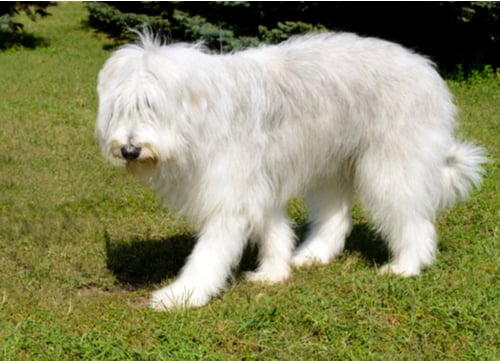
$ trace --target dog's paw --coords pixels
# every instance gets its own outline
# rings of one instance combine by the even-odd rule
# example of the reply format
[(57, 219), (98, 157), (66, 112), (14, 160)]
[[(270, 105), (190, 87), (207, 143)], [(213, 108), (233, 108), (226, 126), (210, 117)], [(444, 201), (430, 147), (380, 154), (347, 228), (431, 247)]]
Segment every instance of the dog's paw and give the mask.
[(295, 252), (292, 258), (292, 265), (299, 268), (313, 265), (318, 264), (323, 265), (329, 263), (331, 257), (325, 257), (325, 255), (318, 252), (314, 252), (314, 251), (306, 247), (300, 249)]
[(420, 269), (414, 267), (402, 266), (398, 264), (394, 263), (390, 263), (381, 267), (379, 271), (381, 275), (395, 275), (403, 277), (410, 277), (415, 276), (420, 274)]
[(202, 293), (193, 288), (188, 287), (182, 284), (173, 283), (173, 284), (152, 293), (149, 305), (154, 311), (169, 311), (177, 309), (185, 309), (193, 307), (199, 307), (208, 303), (210, 299), (210, 296)]
[(282, 282), (289, 278), (291, 273), (288, 265), (285, 267), (278, 267), (272, 268), (262, 267), (252, 272), (246, 272), (245, 275), (246, 279), (251, 282), (258, 282), (270, 284), (273, 284)]

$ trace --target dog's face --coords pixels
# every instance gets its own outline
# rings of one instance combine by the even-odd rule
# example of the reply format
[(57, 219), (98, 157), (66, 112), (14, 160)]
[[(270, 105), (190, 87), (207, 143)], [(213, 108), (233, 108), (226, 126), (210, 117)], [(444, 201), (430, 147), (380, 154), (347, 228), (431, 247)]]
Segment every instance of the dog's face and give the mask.
[(98, 82), (99, 108), (96, 126), (96, 133), (105, 156), (115, 165), (125, 165), (130, 172), (146, 183), (150, 182), (158, 167), (159, 163), (171, 157), (178, 139), (172, 119), (172, 108), (168, 102), (167, 94), (158, 75), (154, 73), (152, 69), (145, 60), (144, 51), (138, 48), (123, 48), (115, 52), (100, 71)]

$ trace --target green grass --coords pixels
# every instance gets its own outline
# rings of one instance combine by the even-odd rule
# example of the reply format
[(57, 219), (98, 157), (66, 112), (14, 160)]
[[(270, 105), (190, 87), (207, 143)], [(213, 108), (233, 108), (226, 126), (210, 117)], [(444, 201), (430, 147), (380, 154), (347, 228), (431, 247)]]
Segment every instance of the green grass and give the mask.
[[(97, 73), (108, 55), (113, 42), (85, 27), (86, 11), (80, 3), (62, 3), (51, 9), (52, 16), (34, 23), (26, 22), (26, 33), (35, 35), (39, 46), (32, 49), (17, 47), (0, 52), (0, 325), (0, 360), (240, 360), (244, 359), (309, 360), (499, 360), (499, 225), (500, 82), (499, 75), (477, 76), (467, 81), (449, 83), (461, 110), (459, 135), (486, 146), (491, 158), (482, 190), (475, 192), (469, 202), (443, 214), (439, 217), (440, 251), (436, 265), (417, 278), (403, 279), (377, 276), (377, 269), (388, 255), (369, 228), (360, 210), (356, 211), (354, 232), (349, 241), (349, 249), (340, 260), (327, 266), (294, 272), (293, 278), (285, 284), (270, 287), (251, 284), (237, 276), (227, 291), (204, 308), (174, 313), (154, 313), (147, 308), (148, 293), (173, 278), (193, 244), (187, 225), (161, 209), (153, 194), (103, 160), (92, 135), (97, 105), (95, 89)], [(305, 217), (299, 202), (289, 207), (299, 224)], [(251, 255), (243, 263), (252, 264)]]

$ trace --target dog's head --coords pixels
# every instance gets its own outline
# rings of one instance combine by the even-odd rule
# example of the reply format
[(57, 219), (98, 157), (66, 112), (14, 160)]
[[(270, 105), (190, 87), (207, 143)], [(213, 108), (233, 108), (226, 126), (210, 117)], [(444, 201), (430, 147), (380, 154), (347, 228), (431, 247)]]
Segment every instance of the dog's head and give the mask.
[(96, 134), (105, 155), (113, 164), (124, 166), (142, 181), (150, 182), (160, 163), (175, 157), (184, 148), (185, 140), (179, 131), (178, 119), (183, 112), (178, 108), (180, 94), (176, 94), (175, 78), (165, 79), (165, 68), (176, 66), (161, 56), (161, 47), (149, 39), (150, 43), (144, 44), (144, 38), (142, 45), (130, 45), (116, 51), (107, 61), (99, 74), (98, 83), (99, 107), (96, 128)]

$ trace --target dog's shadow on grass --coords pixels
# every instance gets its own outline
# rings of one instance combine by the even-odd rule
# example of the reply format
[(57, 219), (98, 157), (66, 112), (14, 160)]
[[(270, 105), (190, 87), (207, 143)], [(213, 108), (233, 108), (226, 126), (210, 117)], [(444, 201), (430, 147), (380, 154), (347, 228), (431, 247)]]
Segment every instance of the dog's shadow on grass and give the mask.
[(186, 261), (195, 244), (195, 236), (183, 234), (167, 238), (149, 239), (142, 239), (138, 237), (127, 240), (115, 240), (105, 233), (105, 242), (107, 261), (107, 267), (114, 275), (121, 286), (128, 289), (137, 289), (147, 287), (161, 282), (166, 279), (171, 278), (176, 276)]
[[(193, 249), (196, 241), (195, 236), (188, 234), (184, 234), (166, 238), (150, 239), (132, 238), (128, 240), (115, 240), (105, 233), (105, 242), (107, 261), (107, 267), (114, 275), (121, 286), (127, 289), (135, 289), (151, 287), (167, 279), (175, 277), (179, 272)], [(350, 236), (347, 241), (345, 252), (349, 258), (349, 253), (357, 253), (370, 264), (378, 265), (386, 262), (388, 258), (388, 251), (380, 237), (366, 224), (359, 224), (354, 226)], [(253, 247), (248, 247), (244, 253), (239, 268), (239, 273), (255, 269), (257, 265), (257, 250)], [(299, 242), (303, 241), (309, 228), (307, 224), (298, 225), (295, 229)]]
[(377, 267), (388, 262), (389, 256), (389, 251), (384, 241), (381, 237), (371, 226), (366, 223), (361, 223), (354, 226), (346, 242), (345, 254), (354, 253), (358, 254), (368, 263)]

